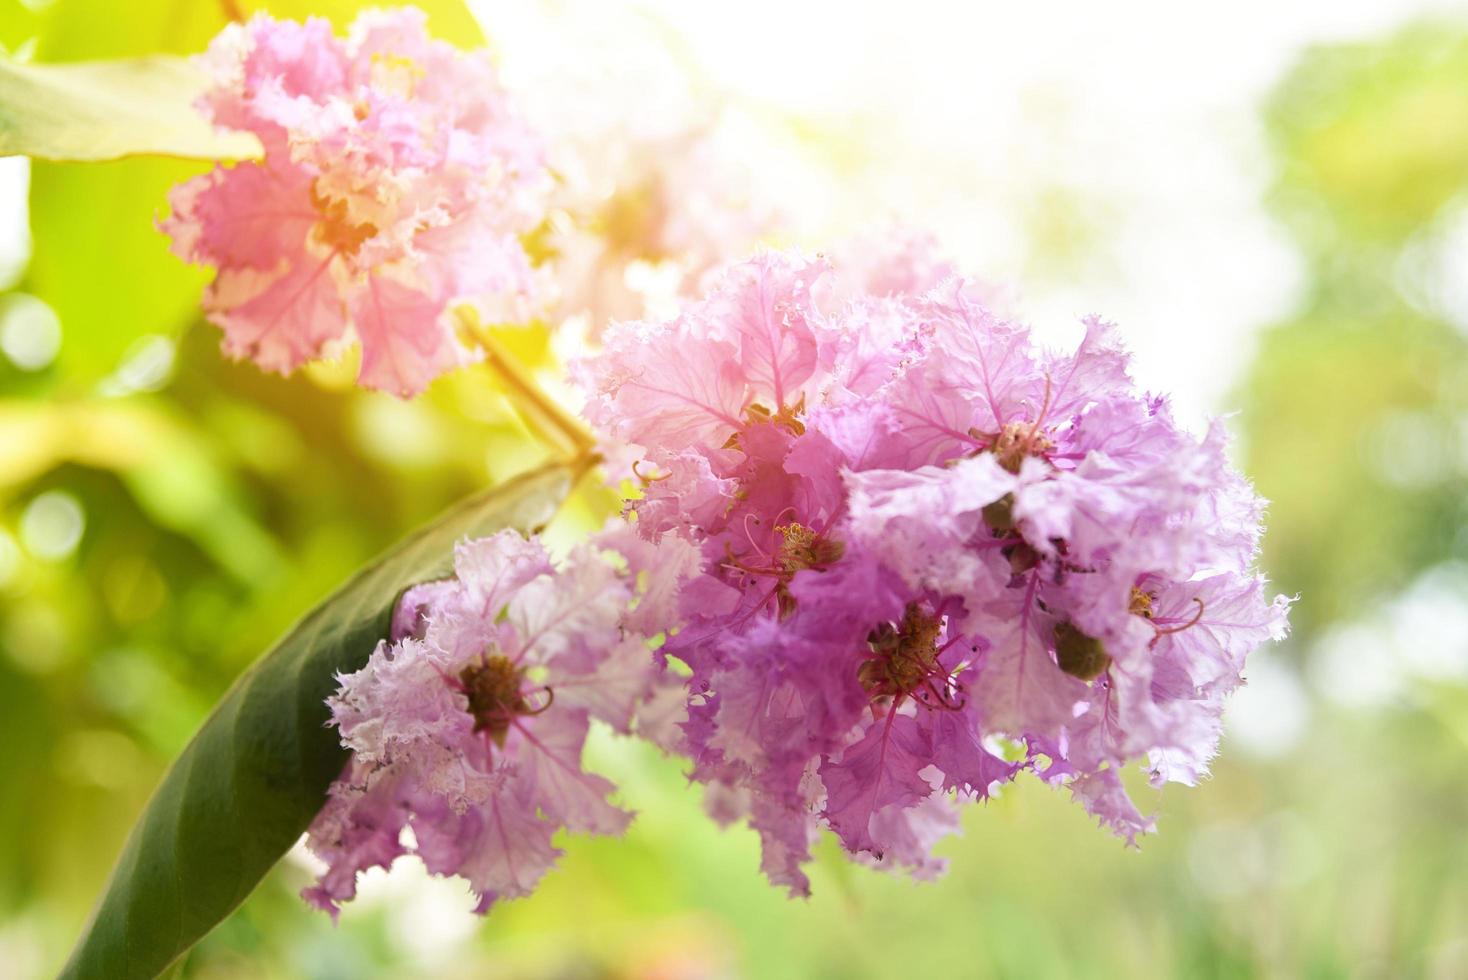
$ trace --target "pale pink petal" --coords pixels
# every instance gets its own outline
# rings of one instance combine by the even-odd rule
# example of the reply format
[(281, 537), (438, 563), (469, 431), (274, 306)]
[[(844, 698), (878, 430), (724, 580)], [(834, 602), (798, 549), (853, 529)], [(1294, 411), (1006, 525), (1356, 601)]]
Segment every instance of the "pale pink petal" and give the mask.
[(605, 337), (606, 350), (582, 375), (591, 389), (586, 411), (592, 422), (601, 425), (620, 440), (673, 452), (702, 443), (722, 444), (741, 424), (747, 396), (734, 344), (707, 338), (701, 323), (689, 323), (680, 328), (642, 323), (614, 324)]
[(720, 323), (737, 338), (742, 373), (756, 400), (766, 400), (770, 409), (794, 403), (801, 388), (810, 377), (816, 365), (816, 342), (810, 318), (810, 287), (825, 269), (822, 263), (804, 263), (773, 252), (764, 252), (747, 262), (732, 268), (701, 312), (703, 318)]
[(990, 601), (979, 608), (968, 627), (990, 642), (971, 690), (987, 730), (1016, 736), (1029, 733), (1053, 736), (1076, 716), (1075, 707), (1090, 700), (1087, 685), (1061, 671), (1052, 652), (1052, 623), (1035, 606), (1028, 586), (1020, 594)]
[(287, 375), (305, 362), (320, 356), (324, 345), (341, 337), (345, 327), (342, 304), (329, 258), (313, 258), (287, 267), (282, 274), (259, 273), (247, 268), (222, 270), (206, 292), (203, 304), (209, 319), (224, 330), (223, 349), (231, 357), (252, 359), (263, 369)]
[(430, 872), (443, 876), (456, 875), (465, 878), (481, 899), (476, 911), (484, 915), (497, 900), (521, 898), (530, 894), (563, 853), (551, 843), (557, 826), (505, 794), (496, 794), (481, 805), (460, 813), (443, 806), (428, 808), (416, 815), (412, 825), (418, 842), (416, 850)]
[(173, 252), (186, 261), (270, 271), (277, 268), (283, 255), (302, 262), (309, 260), (305, 253), (307, 238), (319, 217), (309, 201), (311, 174), (293, 165), (266, 167), (251, 163), (242, 163), (231, 168), (220, 167), (175, 187), (169, 197), (172, 215), (160, 222), (160, 230), (173, 238)]
[(858, 853), (857, 859), (881, 870), (906, 870), (914, 879), (929, 881), (937, 879), (947, 870), (948, 860), (932, 856), (932, 849), (940, 840), (959, 831), (959, 810), (946, 796), (936, 793), (909, 807), (890, 805), (878, 810), (871, 818), (871, 836), (881, 857), (868, 852)]
[(1155, 821), (1142, 815), (1129, 798), (1116, 771), (1109, 768), (1099, 772), (1078, 776), (1069, 784), (1072, 794), (1094, 817), (1130, 844), (1135, 844), (1137, 836), (1155, 832)]
[(523, 741), (516, 754), (523, 772), (524, 791), (532, 802), (551, 819), (573, 830), (604, 834), (621, 834), (631, 822), (632, 814), (611, 805), (605, 797), (615, 788), (607, 779), (585, 772), (581, 767), (581, 754), (588, 724), (584, 714), (569, 711), (556, 713), (555, 724), (520, 724), (516, 730)]
[(628, 637), (617, 643), (592, 672), (555, 675), (551, 678), (557, 702), (567, 707), (583, 709), (592, 717), (605, 722), (618, 731), (629, 732), (640, 708), (652, 697), (658, 676), (652, 653), (644, 636), (639, 634)]
[(406, 851), (399, 838), (410, 813), (403, 803), (403, 785), (396, 781), (381, 782), (366, 792), (351, 788), (360, 784), (361, 776), (353, 774), (355, 763), (349, 763), (348, 770), (333, 789), (326, 805), (313, 821), (308, 831), (309, 848), (329, 866), (316, 883), (302, 892), (306, 901), (337, 918), (340, 904), (355, 897), (358, 875), (374, 867), (387, 868)]
[(469, 356), (446, 323), (442, 303), (420, 291), (379, 276), (370, 278), (364, 287), (354, 292), (350, 306), (352, 322), (362, 346), (362, 358), (357, 381), (364, 386), (388, 392), (406, 398), (418, 393), (437, 376), (455, 365), (467, 362)]

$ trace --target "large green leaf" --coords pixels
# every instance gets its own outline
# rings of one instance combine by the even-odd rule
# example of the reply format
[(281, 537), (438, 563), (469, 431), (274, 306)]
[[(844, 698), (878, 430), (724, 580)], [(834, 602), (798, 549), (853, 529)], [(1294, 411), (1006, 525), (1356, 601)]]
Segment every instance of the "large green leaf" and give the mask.
[(208, 84), (207, 77), (188, 60), (174, 56), (158, 56), (54, 65), (20, 63), (0, 57), (0, 156), (20, 154), (48, 160), (103, 161), (134, 155), (157, 155), (205, 159), (257, 157), (264, 151), (254, 134), (217, 130), (193, 104)]
[(406, 585), (444, 575), (456, 540), (506, 527), (530, 529), (547, 521), (577, 475), (567, 466), (544, 468), (467, 500), (393, 549), (303, 618), (285, 637), (232, 686), (162, 781), (131, 834), (101, 900), (61, 976), (68, 978), (153, 978), (227, 916), (303, 833), (347, 759), (334, 731), (324, 726), (329, 716), (323, 700), (336, 688), (336, 673), (357, 670), (388, 631), (392, 605)]

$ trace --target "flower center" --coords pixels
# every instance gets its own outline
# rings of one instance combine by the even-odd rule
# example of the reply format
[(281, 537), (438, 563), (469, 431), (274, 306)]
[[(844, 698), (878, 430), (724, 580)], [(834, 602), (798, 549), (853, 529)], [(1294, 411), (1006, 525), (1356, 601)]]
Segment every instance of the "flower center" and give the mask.
[[(799, 400), (792, 406), (780, 406), (775, 412), (759, 403), (752, 403), (745, 410), (744, 422), (746, 426), (768, 423), (783, 428), (793, 436), (802, 436), (806, 428), (800, 417), (804, 413), (805, 399), (803, 393)], [(741, 431), (734, 431), (721, 448), (742, 450), (741, 443)]]
[(867, 640), (871, 655), (858, 667), (858, 681), (873, 700), (888, 697), (898, 698), (912, 696), (932, 707), (957, 707), (952, 700), (957, 687), (939, 663), (939, 640), (942, 630), (942, 620), (914, 602), (907, 605), (899, 624), (883, 623), (869, 633)]
[(1136, 586), (1131, 586), (1129, 602), (1129, 613), (1140, 616), (1150, 621), (1154, 617), (1153, 604), (1155, 598), (1152, 594), (1145, 591)]
[(810, 569), (823, 569), (839, 560), (844, 553), (844, 543), (827, 538), (810, 528), (797, 522), (777, 526), (775, 530), (781, 537), (776, 562), (781, 573), (785, 578), (792, 577), (797, 572)]
[(332, 250), (348, 256), (355, 255), (363, 242), (377, 234), (378, 230), (372, 223), (352, 224), (347, 217), (347, 202), (339, 198), (334, 199), (321, 195), (313, 182), (310, 192), (310, 200), (322, 219), (315, 227), (314, 232), (319, 241)]
[(785, 429), (795, 436), (804, 435), (805, 427), (800, 417), (804, 413), (805, 399), (803, 393), (799, 400), (792, 406), (781, 406), (774, 412), (759, 403), (752, 403), (746, 410), (746, 421), (750, 424), (769, 422)]
[(543, 688), (546, 698), (543, 704), (535, 705), (526, 698), (523, 688), (525, 669), (517, 666), (505, 655), (481, 656), (480, 660), (464, 667), (458, 676), (461, 688), (468, 701), (468, 709), (475, 721), (473, 730), (486, 732), (495, 745), (502, 748), (509, 730), (515, 718), (540, 714), (553, 702), (553, 693), (549, 687)]
[(775, 579), (775, 585), (767, 597), (775, 600), (780, 617), (784, 619), (795, 612), (796, 602), (788, 587), (796, 573), (807, 570), (823, 571), (844, 556), (844, 544), (797, 522), (774, 526), (780, 541), (770, 554), (750, 537), (751, 553), (759, 556), (760, 564), (747, 564), (748, 553), (742, 558), (735, 555), (731, 543), (725, 542), (726, 561), (722, 567), (745, 576), (769, 577)]
[(1039, 425), (1025, 422), (1008, 422), (992, 442), (989, 449), (995, 456), (1001, 467), (1011, 473), (1018, 474), (1025, 458), (1042, 455), (1053, 447), (1053, 442), (1040, 431)]
[(781, 539), (774, 563), (774, 573), (778, 578), (775, 593), (779, 614), (783, 619), (795, 613), (796, 603), (787, 586), (797, 572), (808, 570), (823, 570), (840, 559), (844, 553), (844, 543), (825, 537), (805, 525), (794, 522), (774, 527)]
[(425, 68), (413, 59), (405, 55), (388, 52), (375, 52), (371, 58), (371, 77), (373, 87), (379, 91), (390, 92), (403, 99), (410, 100), (414, 98), (418, 82), (427, 75)]

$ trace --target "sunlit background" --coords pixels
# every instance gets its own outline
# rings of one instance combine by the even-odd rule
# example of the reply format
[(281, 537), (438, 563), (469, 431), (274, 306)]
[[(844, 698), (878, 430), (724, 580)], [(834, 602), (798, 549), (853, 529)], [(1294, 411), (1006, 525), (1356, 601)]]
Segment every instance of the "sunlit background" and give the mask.
[[(753, 834), (714, 828), (674, 761), (602, 733), (590, 753), (641, 815), (626, 841), (567, 839), (567, 856), (534, 897), (477, 920), (462, 884), (430, 880), (411, 862), (371, 878), (338, 927), (294, 898), (311, 869), (296, 853), (187, 960), (186, 977), (1468, 977), (1468, 14), (1418, 2), (1002, 4), (934, 3), (485, 2), (476, 11), (512, 88), (552, 138), (564, 184), (546, 240), (558, 270), (558, 327), (512, 338), (547, 378), (609, 318), (667, 309), (712, 264), (765, 242), (842, 254), (852, 237), (918, 227), (1050, 340), (1074, 341), (1079, 316), (1096, 311), (1122, 324), (1144, 385), (1171, 392), (1185, 420), (1233, 411), (1238, 460), (1272, 502), (1264, 563), (1280, 591), (1299, 594), (1291, 640), (1252, 661), (1211, 782), (1155, 799), (1161, 833), (1129, 852), (1060, 795), (1023, 779), (967, 818), (944, 881), (919, 885), (852, 866), (826, 841), (807, 902), (791, 902), (761, 879)], [(200, 166), (147, 159), (85, 166), (0, 161), (0, 977), (49, 976), (65, 955), (149, 791), (227, 684), (300, 613), (387, 543), (463, 493), (526, 468), (542, 454), (483, 372), (462, 371), (409, 403), (352, 390), (341, 364), (286, 381), (220, 359), (217, 332), (196, 317), (203, 274), (174, 262), (152, 224), (169, 185)], [(144, 0), (0, 0), (0, 44), (39, 61), (200, 50), (223, 20), (215, 6)], [(583, 491), (557, 531), (568, 539), (608, 507), (607, 497)], [(351, 16), (352, 0), (263, 4)]]

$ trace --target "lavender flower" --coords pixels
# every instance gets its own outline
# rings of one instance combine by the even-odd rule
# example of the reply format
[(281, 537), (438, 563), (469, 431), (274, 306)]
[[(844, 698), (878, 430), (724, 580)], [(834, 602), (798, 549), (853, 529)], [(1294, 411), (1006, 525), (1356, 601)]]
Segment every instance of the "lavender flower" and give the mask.
[(478, 911), (486, 913), (496, 900), (528, 895), (561, 853), (552, 840), (558, 830), (619, 835), (633, 816), (608, 801), (614, 785), (581, 766), (582, 748), (593, 718), (627, 733), (637, 724), (638, 709), (662, 683), (649, 651), (649, 637), (635, 628), (640, 616), (664, 616), (667, 597), (676, 591), (679, 566), (640, 567), (634, 542), (631, 558), (612, 550), (617, 530), (580, 547), (557, 569), (539, 543), (506, 531), (457, 547), (454, 579), (412, 588), (400, 602), (393, 641), (381, 643), (362, 670), (340, 677), (341, 689), (328, 703), (351, 759), (309, 831), (308, 846), (329, 865), (319, 882), (305, 893), (310, 902), (332, 912), (355, 894), (357, 874), (408, 853), (403, 831), (411, 828), (415, 852), (433, 874), (463, 876), (479, 897)]
[(1286, 600), (1268, 600), (1255, 562), (1262, 503), (1228, 463), (1220, 425), (1199, 440), (1174, 425), (1164, 399), (1135, 391), (1113, 329), (1093, 318), (1074, 353), (1040, 352), (1023, 329), (984, 310), (972, 283), (911, 276), (874, 276), (880, 259), (844, 280), (820, 261), (768, 253), (731, 269), (706, 298), (669, 322), (614, 325), (602, 353), (579, 367), (591, 419), (613, 439), (633, 444), (644, 489), (628, 513), (649, 541), (702, 553), (702, 577), (682, 590), (681, 628), (663, 649), (692, 668), (682, 749), (721, 820), (745, 817), (762, 836), (766, 874), (800, 894), (809, 889), (802, 867), (817, 829), (826, 825), (863, 861), (933, 874), (932, 842), (955, 827), (951, 803), (983, 798), (1024, 768), (1068, 786), (1077, 800), (1129, 841), (1152, 826), (1124, 792), (1118, 772), (1131, 760), (1146, 758), (1154, 782), (1196, 782), (1217, 745), (1222, 698), (1239, 683), (1246, 653), (1285, 631)]

